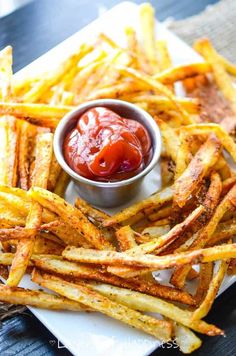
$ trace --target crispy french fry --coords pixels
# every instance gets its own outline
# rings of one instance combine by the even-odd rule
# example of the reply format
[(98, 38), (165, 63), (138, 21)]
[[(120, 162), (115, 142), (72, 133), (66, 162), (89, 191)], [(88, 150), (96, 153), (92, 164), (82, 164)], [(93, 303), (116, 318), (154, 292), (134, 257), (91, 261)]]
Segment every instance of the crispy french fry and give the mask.
[(101, 223), (106, 219), (110, 216), (109, 215), (102, 211), (95, 208), (91, 206), (84, 200), (80, 198), (77, 198), (75, 202), (75, 207), (76, 207), (81, 210), (81, 212), (87, 216), (88, 218), (92, 218), (95, 221)]
[[(120, 251), (125, 251), (133, 248), (137, 246), (134, 235), (135, 233), (130, 227), (129, 225), (122, 227), (118, 230), (116, 232), (116, 237), (118, 241)], [(0, 236), (1, 238), (1, 234)]]
[(219, 156), (221, 148), (221, 145), (218, 139), (212, 134), (208, 139), (200, 148), (190, 163), (187, 168), (175, 183), (175, 189), (174, 200), (179, 207), (183, 207), (190, 195), (191, 195), (202, 180), (208, 171), (216, 162)]
[(129, 219), (145, 209), (151, 207), (156, 207), (156, 208), (162, 205), (167, 202), (171, 201), (173, 197), (173, 189), (172, 187), (168, 187), (163, 190), (156, 193), (144, 200), (135, 204), (132, 206), (127, 208), (113, 216), (108, 218), (103, 222), (103, 226), (109, 226), (117, 224)]
[(91, 310), (80, 303), (75, 302), (65, 298), (44, 292), (40, 291), (24, 289), (23, 288), (0, 285), (0, 301), (6, 303), (24, 305), (28, 305), (39, 308), (58, 310), (84, 311)]
[[(42, 213), (42, 209), (40, 205), (36, 202), (32, 202), (30, 208), (29, 214), (27, 217), (25, 227), (33, 230), (30, 237), (26, 239), (21, 239), (18, 244), (16, 254), (13, 261), (7, 282), (7, 285), (12, 286), (12, 287), (18, 285), (26, 270), (29, 261), (34, 249), (35, 238), (37, 231), (41, 224)], [(52, 149), (52, 142), (53, 136), (49, 132), (44, 134), (38, 135), (36, 146), (36, 161), (35, 168), (33, 176), (33, 185), (38, 186), (47, 187), (48, 178), (49, 174), (49, 169), (51, 161)]]
[(64, 221), (75, 229), (78, 233), (83, 235), (88, 242), (94, 246), (99, 249), (113, 249), (112, 245), (104, 238), (99, 230), (77, 209), (58, 196), (44, 189), (37, 187), (33, 187), (29, 192), (30, 196), (38, 203), (59, 215)]
[(33, 253), (34, 254), (46, 254), (57, 255), (61, 255), (62, 252), (64, 248), (62, 245), (57, 243), (57, 242), (46, 239), (40, 235), (37, 235), (34, 242)]
[(32, 229), (29, 229), (21, 227), (17, 227), (6, 229), (0, 229), (0, 241), (6, 241), (12, 239), (17, 239), (28, 238), (30, 237), (32, 233)]
[(194, 296), (197, 306), (202, 302), (205, 297), (212, 279), (213, 273), (213, 263), (211, 262), (207, 263), (204, 263), (200, 264), (199, 280), (196, 292)]
[[(151, 295), (161, 297), (166, 299), (180, 302), (189, 305), (194, 305), (195, 302), (192, 296), (188, 293), (184, 291), (180, 291), (172, 287), (162, 285), (155, 281), (146, 281), (140, 278), (126, 279), (122, 278), (102, 272), (97, 268), (77, 264), (77, 263), (67, 261), (57, 258), (49, 256), (41, 255), (33, 255), (32, 260), (35, 266), (38, 268), (51, 273), (59, 274), (63, 276), (67, 276), (71, 278), (81, 279), (92, 280), (126, 288), (127, 288)], [(1, 263), (1, 257), (0, 260)]]
[(48, 182), (48, 184), (47, 189), (53, 191), (56, 185), (56, 183), (59, 177), (62, 170), (62, 169), (57, 160), (54, 154), (53, 152), (50, 168)]
[(205, 297), (198, 308), (193, 312), (192, 319), (193, 320), (201, 319), (207, 315), (211, 307), (218, 292), (220, 287), (228, 268), (229, 262), (229, 261), (225, 260), (227, 261), (221, 261), (217, 271), (213, 277), (208, 289)]
[(227, 245), (223, 245), (206, 248), (197, 250), (193, 250), (164, 256), (156, 256), (148, 254), (144, 255), (132, 256), (124, 252), (106, 251), (78, 248), (71, 246), (66, 247), (62, 254), (64, 258), (77, 262), (108, 265), (115, 266), (113, 265), (140, 267), (147, 267), (151, 270), (166, 269), (171, 268), (175, 266), (202, 262), (202, 263), (209, 262), (221, 259), (236, 258), (236, 244), (229, 244)]
[(42, 275), (35, 270), (32, 277), (32, 280), (43, 286), (52, 290), (67, 298), (83, 304), (98, 311), (123, 322), (131, 326), (139, 329), (163, 341), (168, 341), (171, 337), (172, 326), (170, 322), (163, 321), (140, 313), (121, 304), (116, 303), (96, 292), (92, 289), (82, 284), (74, 284), (53, 276), (44, 274)]
[(175, 163), (176, 162), (178, 149), (180, 145), (179, 137), (178, 136), (172, 128), (165, 122), (157, 117), (155, 119), (161, 131), (162, 138), (166, 151), (167, 155), (169, 155), (172, 159)]
[(0, 115), (12, 115), (26, 120), (34, 124), (55, 129), (59, 121), (63, 116), (74, 108), (73, 106), (57, 106), (42, 104), (20, 103), (13, 103), (15, 102), (8, 103), (0, 102)]
[(181, 309), (173, 304), (167, 302), (160, 299), (137, 292), (131, 291), (129, 289), (125, 289), (107, 285), (108, 284), (98, 284), (90, 283), (91, 287), (95, 290), (102, 294), (106, 295), (110, 298), (118, 302), (141, 311), (148, 312), (154, 312), (159, 313), (164, 316), (170, 319), (178, 322), (196, 331), (210, 336), (223, 334), (222, 330), (219, 329), (213, 325), (205, 323), (206, 322), (200, 320), (192, 321), (191, 320), (192, 313), (189, 311)]

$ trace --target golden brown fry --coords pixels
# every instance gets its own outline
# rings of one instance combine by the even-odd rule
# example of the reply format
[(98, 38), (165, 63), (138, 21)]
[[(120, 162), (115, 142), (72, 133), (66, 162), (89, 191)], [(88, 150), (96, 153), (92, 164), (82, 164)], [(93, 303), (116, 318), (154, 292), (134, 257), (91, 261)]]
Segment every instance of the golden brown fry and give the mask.
[(135, 233), (128, 224), (127, 226), (122, 227), (118, 230), (116, 232), (116, 237), (118, 241), (120, 251), (125, 251), (133, 248), (137, 246), (134, 235)]
[(22, 228), (24, 227), (17, 226), (17, 227), (6, 229), (0, 229), (0, 241), (6, 241), (12, 239), (16, 239), (29, 238), (32, 234), (32, 229)]
[(221, 145), (218, 139), (212, 134), (208, 139), (200, 148), (184, 172), (177, 180), (175, 183), (175, 189), (174, 200), (179, 207), (183, 207), (189, 197), (195, 190), (202, 180), (208, 171), (216, 162), (219, 156), (221, 149)]
[(174, 327), (174, 334), (176, 342), (178, 345), (181, 352), (185, 354), (190, 354), (201, 346), (202, 342), (191, 330), (180, 324), (175, 324)]
[(146, 57), (150, 66), (151, 73), (155, 73), (159, 70), (159, 66), (157, 60), (155, 42), (155, 25), (154, 8), (148, 3), (143, 3), (140, 7), (140, 22), (142, 34), (143, 45)]
[(33, 251), (33, 254), (44, 254), (57, 255), (61, 255), (62, 252), (64, 248), (62, 245), (57, 243), (57, 242), (46, 239), (40, 235), (37, 235), (35, 239)]
[(165, 70), (171, 67), (172, 66), (172, 62), (168, 48), (167, 41), (163, 40), (157, 40), (156, 43), (156, 49), (159, 66), (161, 71)]
[(147, 267), (151, 270), (166, 269), (179, 265), (183, 265), (191, 263), (196, 263), (203, 262), (201, 263), (209, 262), (221, 259), (236, 258), (236, 243), (231, 244), (216, 246), (203, 249), (187, 251), (185, 252), (162, 256), (156, 256), (148, 254), (144, 255), (136, 255), (132, 256), (124, 252), (107, 251), (78, 248), (71, 246), (66, 247), (62, 254), (66, 259), (78, 262), (86, 263), (110, 265), (112, 266), (117, 265), (139, 267)]
[(208, 313), (211, 307), (218, 292), (220, 287), (228, 268), (229, 262), (230, 261), (221, 261), (217, 271), (213, 277), (211, 282), (209, 286), (205, 297), (198, 308), (194, 311), (192, 316), (192, 320), (197, 320), (202, 318), (206, 316)]
[(200, 264), (199, 281), (198, 283), (196, 292), (194, 296), (197, 306), (199, 306), (199, 305), (205, 297), (212, 279), (213, 273), (213, 263), (211, 262), (207, 263), (204, 263)]
[[(195, 303), (193, 297), (188, 293), (184, 291), (180, 291), (172, 287), (162, 285), (155, 281), (146, 281), (140, 278), (124, 279), (107, 273), (101, 272), (98, 268), (82, 265), (76, 263), (63, 260), (59, 258), (55, 258), (50, 256), (38, 255), (33, 255), (32, 260), (35, 266), (38, 268), (48, 272), (79, 279), (93, 280), (98, 282), (109, 283), (109, 284), (142, 292), (151, 295), (161, 297), (166, 299), (180, 302), (189, 305), (194, 305)], [(1, 263), (1, 257), (0, 260)]]
[(24, 305), (28, 305), (39, 308), (58, 310), (84, 311), (91, 310), (79, 303), (70, 300), (66, 298), (40, 291), (24, 289), (22, 288), (5, 286), (1, 284), (0, 287), (0, 301), (6, 303)]
[(129, 219), (145, 209), (151, 207), (155, 207), (155, 208), (159, 207), (165, 203), (171, 201), (173, 197), (173, 189), (172, 187), (168, 187), (164, 189), (163, 190), (156, 193), (144, 200), (135, 204), (132, 206), (127, 208), (113, 216), (108, 218), (104, 221), (103, 226), (109, 226), (117, 224)]
[(121, 304), (116, 303), (96, 292), (92, 289), (82, 284), (76, 284), (64, 281), (64, 280), (54, 276), (45, 274), (41, 275), (35, 270), (32, 277), (32, 280), (40, 285), (50, 289), (69, 299), (82, 303), (87, 306), (107, 315), (123, 322), (133, 327), (137, 328), (162, 340), (163, 341), (169, 340), (171, 337), (172, 327), (171, 323), (162, 320), (154, 319), (154, 318), (140, 313)]
[(34, 124), (55, 129), (59, 121), (63, 116), (74, 108), (73, 106), (57, 106), (42, 104), (20, 103), (13, 103), (15, 102), (8, 103), (0, 102), (0, 115), (12, 115), (26, 120)]
[(155, 121), (156, 121), (161, 131), (162, 138), (163, 142), (167, 155), (171, 157), (174, 162), (176, 162), (177, 158), (177, 154), (179, 150), (180, 143), (179, 138), (175, 131), (165, 122), (157, 117), (155, 117)]
[(80, 198), (77, 198), (75, 202), (75, 207), (76, 207), (84, 214), (89, 218), (91, 218), (95, 221), (99, 223), (101, 223), (108, 218), (109, 218), (109, 215), (102, 211), (95, 208), (91, 206), (84, 200)]
[(105, 295), (109, 295), (109, 298), (123, 304), (145, 312), (152, 312), (159, 313), (164, 316), (170, 319), (178, 322), (196, 331), (210, 336), (219, 335), (223, 334), (222, 330), (219, 329), (213, 325), (208, 324), (201, 320), (191, 321), (192, 312), (184, 310), (170, 303), (160, 299), (137, 292), (131, 291), (130, 290), (107, 285), (108, 284), (97, 284), (91, 283), (91, 287)]
[(38, 203), (59, 215), (65, 222), (73, 227), (78, 233), (83, 235), (87, 241), (98, 249), (113, 249), (112, 245), (104, 238), (99, 230), (77, 209), (68, 203), (58, 196), (44, 189), (37, 187), (33, 187), (29, 192), (30, 196)]
[[(34, 249), (35, 238), (37, 231), (41, 224), (42, 213), (42, 209), (40, 205), (36, 202), (32, 202), (30, 208), (29, 214), (27, 217), (25, 227), (33, 230), (30, 237), (26, 239), (21, 239), (18, 244), (16, 254), (12, 263), (12, 264), (8, 280), (7, 281), (7, 285), (11, 286), (15, 286), (19, 283), (25, 272), (29, 261)], [(48, 178), (49, 174), (49, 169), (51, 161), (52, 149), (52, 142), (53, 136), (49, 133), (45, 133), (38, 136), (36, 146), (36, 157), (35, 168), (33, 176), (33, 186), (41, 186), (45, 188), (47, 187)]]

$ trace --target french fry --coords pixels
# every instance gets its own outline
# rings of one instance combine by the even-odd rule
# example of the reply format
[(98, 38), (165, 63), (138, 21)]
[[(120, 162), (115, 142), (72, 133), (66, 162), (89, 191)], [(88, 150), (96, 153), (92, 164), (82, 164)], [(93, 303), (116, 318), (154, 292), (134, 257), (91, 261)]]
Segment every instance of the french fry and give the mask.
[(34, 254), (44, 254), (57, 255), (61, 255), (62, 252), (64, 248), (62, 245), (57, 243), (57, 242), (46, 239), (40, 235), (37, 235), (34, 242), (33, 253)]
[(175, 189), (174, 200), (179, 207), (183, 207), (189, 197), (195, 190), (208, 171), (216, 162), (219, 156), (221, 148), (221, 145), (218, 139), (212, 134), (208, 139), (200, 148), (190, 163), (187, 168), (183, 173), (177, 180), (174, 185)]
[(194, 76), (204, 74), (211, 72), (211, 65), (206, 62), (199, 62), (201, 63), (196, 63), (184, 65), (181, 65), (167, 69), (155, 75), (153, 78), (157, 80), (166, 85), (175, 83), (175, 82), (184, 80), (184, 79), (193, 77)]
[(192, 296), (188, 293), (184, 291), (180, 291), (172, 287), (162, 285), (155, 281), (146, 281), (140, 278), (125, 279), (106, 273), (102, 272), (97, 268), (77, 264), (77, 263), (67, 261), (57, 258), (49, 256), (41, 255), (33, 255), (32, 260), (35, 266), (40, 269), (45, 271), (51, 273), (59, 274), (63, 276), (67, 276), (70, 278), (92, 280), (99, 282), (108, 283), (112, 285), (119, 286), (125, 288), (127, 288), (151, 295), (164, 298), (164, 299), (176, 301), (189, 305), (194, 305), (195, 302)]
[[(12, 263), (7, 284), (12, 287), (18, 285), (26, 270), (28, 263), (33, 252), (35, 238), (37, 231), (41, 224), (42, 213), (42, 209), (40, 205), (36, 202), (32, 202), (29, 213), (27, 217), (25, 227), (33, 230), (30, 237), (26, 239), (21, 239), (18, 244), (16, 254)], [(51, 161), (52, 149), (52, 134), (46, 133), (38, 136), (36, 147), (36, 160), (35, 169), (33, 177), (33, 185), (39, 185), (46, 188), (49, 174), (49, 169)]]
[(169, 51), (168, 50), (168, 46), (167, 41), (163, 40), (157, 40), (156, 43), (156, 53), (158, 60), (159, 66), (161, 71), (165, 70), (171, 67), (172, 66), (172, 62)]
[(41, 275), (35, 270), (32, 277), (32, 280), (43, 286), (52, 290), (67, 298), (83, 304), (89, 307), (125, 323), (131, 326), (139, 329), (163, 341), (168, 341), (171, 337), (172, 327), (171, 323), (142, 314), (121, 304), (116, 303), (96, 292), (92, 289), (82, 284), (74, 284), (54, 276), (45, 274)]
[(57, 160), (53, 152), (50, 168), (48, 182), (48, 184), (47, 189), (53, 191), (56, 185), (56, 183), (59, 177), (62, 170), (62, 169)]
[(163, 190), (156, 193), (144, 200), (135, 204), (132, 206), (127, 208), (113, 216), (108, 218), (103, 222), (103, 226), (109, 226), (117, 224), (127, 220), (147, 208), (152, 207), (156, 207), (156, 208), (166, 203), (171, 201), (173, 197), (173, 189), (172, 187), (168, 187)]
[(20, 103), (9, 102), (9, 103), (0, 102), (0, 115), (10, 115), (18, 117), (28, 121), (34, 124), (55, 129), (59, 121), (63, 116), (74, 108), (73, 106), (57, 106), (42, 104)]
[(32, 229), (29, 229), (21, 227), (17, 227), (6, 229), (0, 229), (0, 241), (6, 241), (12, 239), (16, 239), (29, 238), (32, 234)]
[(95, 208), (91, 206), (84, 200), (80, 198), (77, 198), (75, 202), (75, 207), (76, 207), (84, 214), (89, 218), (91, 218), (95, 221), (99, 223), (101, 223), (109, 217), (109, 215), (102, 211)]
[(168, 255), (162, 256), (156, 256), (148, 254), (144, 255), (136, 255), (132, 256), (124, 252), (107, 251), (79, 248), (68, 245), (62, 254), (64, 258), (74, 261), (84, 263), (101, 264), (113, 266), (115, 265), (139, 267), (146, 267), (152, 270), (166, 269), (181, 265), (192, 263), (193, 264), (201, 262), (204, 263), (221, 259), (236, 258), (236, 244), (223, 245), (206, 248)]
[(174, 331), (175, 339), (178, 345), (181, 352), (185, 354), (190, 354), (201, 346), (202, 342), (191, 330), (180, 324), (174, 324)]
[[(228, 193), (217, 207), (214, 214), (211, 219), (208, 223), (199, 233), (197, 237), (189, 247), (191, 249), (201, 248), (205, 246), (211, 239), (211, 237), (215, 231), (218, 224), (222, 218), (225, 212), (234, 204), (236, 193), (236, 185), (234, 185)], [(190, 270), (191, 266), (180, 266), (175, 273), (171, 279), (171, 283), (181, 289), (184, 285), (186, 276)]]
[(78, 233), (83, 235), (88, 242), (98, 249), (113, 249), (112, 245), (108, 242), (104, 238), (99, 230), (78, 210), (58, 196), (44, 189), (37, 187), (32, 187), (29, 193), (33, 200), (57, 214), (69, 225), (73, 227)]
[(213, 263), (211, 262), (207, 263), (204, 263), (200, 264), (199, 281), (197, 287), (196, 293), (195, 293), (194, 297), (196, 301), (198, 307), (205, 297), (212, 279), (213, 273)]
[(110, 296), (108, 297), (115, 301), (144, 312), (152, 312), (159, 313), (164, 316), (170, 319), (178, 322), (196, 331), (210, 336), (219, 335), (223, 334), (222, 330), (219, 329), (213, 325), (205, 323), (205, 322), (201, 320), (191, 321), (192, 314), (190, 311), (184, 310), (176, 306), (161, 299), (146, 295), (138, 292), (130, 291), (129, 289), (125, 289), (107, 285), (108, 284), (100, 284), (90, 283), (91, 287), (95, 290), (104, 295)]
[(172, 128), (165, 122), (157, 117), (155, 119), (161, 131), (162, 138), (166, 151), (167, 155), (169, 155), (175, 163), (177, 159), (177, 152), (178, 152), (177, 148), (179, 148), (180, 144), (179, 138), (178, 136)]
[[(133, 248), (137, 246), (134, 235), (135, 233), (130, 227), (129, 225), (122, 227), (118, 230), (116, 232), (116, 237), (118, 241), (120, 251), (125, 251)], [(1, 234), (0, 236), (1, 238)]]
[(0, 89), (0, 96), (2, 100), (3, 101), (7, 101), (11, 98), (12, 92), (12, 48), (11, 46), (7, 46), (2, 50), (0, 52), (0, 84), (1, 82)]
[(207, 315), (211, 307), (218, 292), (220, 287), (228, 268), (229, 262), (230, 261), (221, 261), (217, 271), (213, 277), (208, 289), (205, 297), (198, 308), (193, 312), (192, 319), (193, 320), (201, 319)]
[(28, 305), (39, 308), (58, 310), (62, 310), (81, 311), (91, 310), (81, 304), (59, 296), (40, 291), (24, 289), (22, 288), (5, 286), (1, 284), (0, 287), (0, 301), (6, 303), (24, 305)]
[[(188, 114), (175, 99), (175, 97), (171, 91), (164, 85), (160, 82), (154, 79), (150, 76), (142, 73), (132, 68), (123, 67), (121, 66), (116, 66), (117, 70), (123, 75), (130, 77), (138, 83), (142, 85), (145, 85), (159, 94), (163, 95), (168, 98), (175, 108), (177, 112), (181, 113), (182, 120), (184, 124), (191, 124), (192, 120)], [(1, 110), (1, 105), (0, 107), (0, 112)]]
[(156, 51), (155, 44), (155, 27), (154, 8), (148, 3), (144, 3), (140, 6), (139, 10), (140, 14), (140, 22), (143, 40), (143, 45), (146, 57), (150, 66), (151, 72), (152, 73), (154, 73), (158, 71), (159, 67), (157, 61)]
[(54, 72), (50, 73), (33, 86), (33, 88), (23, 96), (23, 101), (26, 102), (33, 103), (39, 100), (46, 91), (59, 82), (62, 77), (74, 66), (84, 57), (92, 50), (92, 47), (85, 44), (83, 44), (76, 53), (74, 53), (62, 63), (60, 65)]

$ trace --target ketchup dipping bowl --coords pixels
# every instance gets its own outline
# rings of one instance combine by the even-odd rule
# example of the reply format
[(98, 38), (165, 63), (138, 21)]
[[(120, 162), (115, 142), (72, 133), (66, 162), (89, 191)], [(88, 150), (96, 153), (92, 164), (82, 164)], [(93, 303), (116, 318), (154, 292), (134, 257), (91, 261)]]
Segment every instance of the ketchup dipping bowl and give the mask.
[[(161, 136), (159, 128), (151, 116), (147, 112), (135, 105), (124, 101), (112, 99), (100, 99), (85, 103), (79, 106), (74, 110), (67, 114), (60, 122), (56, 129), (54, 137), (54, 152), (57, 159), (62, 168), (68, 173), (75, 183), (76, 190), (81, 197), (90, 203), (102, 207), (114, 207), (123, 204), (134, 197), (140, 189), (140, 186), (144, 177), (152, 170), (157, 163), (159, 159), (161, 151)], [(122, 180), (108, 182), (92, 180), (84, 177), (73, 170), (67, 163), (64, 156), (63, 147), (66, 136), (73, 128), (75, 128), (80, 117), (87, 111), (96, 107), (104, 107), (127, 119), (136, 120), (145, 127), (151, 139), (152, 151), (151, 158), (143, 170), (130, 178)]]

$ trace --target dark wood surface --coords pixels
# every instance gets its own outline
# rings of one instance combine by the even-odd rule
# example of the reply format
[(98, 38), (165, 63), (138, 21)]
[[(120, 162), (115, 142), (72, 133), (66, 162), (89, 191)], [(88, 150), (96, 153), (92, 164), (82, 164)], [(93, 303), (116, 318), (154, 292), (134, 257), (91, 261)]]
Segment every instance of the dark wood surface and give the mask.
[[(108, 9), (120, 2), (113, 0), (90, 1), (82, 0), (39, 0), (29, 4), (0, 20), (0, 47), (10, 44), (14, 47), (14, 70), (17, 71), (89, 23), (97, 17), (101, 6)], [(16, 316), (4, 321), (0, 329), (0, 356), (25, 355), (39, 356), (44, 355), (72, 355), (64, 348), (58, 348), (56, 339), (29, 311), (24, 315)], [(218, 298), (207, 318), (208, 322), (214, 323), (225, 330), (226, 337), (201, 337), (204, 345), (192, 355), (201, 356), (209, 355), (220, 356), (227, 356), (236, 355), (236, 284)], [(184, 0), (159, 0), (150, 2), (156, 7), (157, 17), (161, 20), (171, 16), (180, 19), (199, 13), (209, 4), (217, 2), (214, 0), (200, 0), (196, 1)], [(155, 351), (152, 355), (180, 355), (179, 350), (163, 348)], [(134, 1), (138, 4), (143, 1)]]

